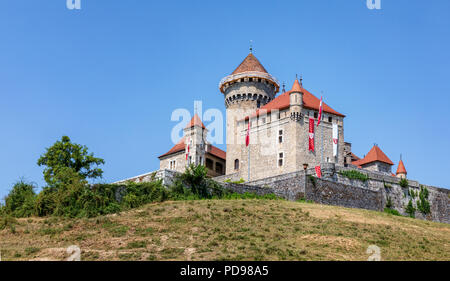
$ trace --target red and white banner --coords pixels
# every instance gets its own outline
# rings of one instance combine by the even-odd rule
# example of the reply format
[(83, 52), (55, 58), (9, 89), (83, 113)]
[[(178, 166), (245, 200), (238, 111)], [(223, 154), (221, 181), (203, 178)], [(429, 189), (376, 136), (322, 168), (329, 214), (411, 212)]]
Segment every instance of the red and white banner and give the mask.
[(250, 118), (248, 122), (248, 127), (246, 137), (246, 145), (248, 148), (250, 141), (249, 133), (250, 129)]
[(188, 156), (190, 151), (190, 144), (189, 146), (190, 141), (188, 138), (187, 148), (185, 149), (186, 153), (186, 160), (188, 160)]
[(337, 124), (333, 124), (332, 126), (332, 130), (333, 146), (333, 156), (335, 157), (337, 156), (338, 146), (338, 137), (339, 139), (338, 132), (338, 126)]
[(321, 121), (323, 108), (323, 104), (322, 97), (321, 98), (319, 108), (318, 121), (317, 125), (318, 127)]
[(310, 118), (309, 121), (309, 151), (314, 151), (314, 118)]
[(315, 168), (316, 174), (318, 178), (321, 178), (321, 167), (320, 166), (316, 166)]

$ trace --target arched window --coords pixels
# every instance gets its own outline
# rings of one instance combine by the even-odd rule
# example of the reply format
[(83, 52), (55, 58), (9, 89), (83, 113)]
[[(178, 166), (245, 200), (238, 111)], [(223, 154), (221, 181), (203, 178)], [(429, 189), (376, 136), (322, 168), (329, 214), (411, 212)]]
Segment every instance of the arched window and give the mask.
[(235, 170), (239, 170), (239, 159), (235, 159), (234, 164), (234, 168)]

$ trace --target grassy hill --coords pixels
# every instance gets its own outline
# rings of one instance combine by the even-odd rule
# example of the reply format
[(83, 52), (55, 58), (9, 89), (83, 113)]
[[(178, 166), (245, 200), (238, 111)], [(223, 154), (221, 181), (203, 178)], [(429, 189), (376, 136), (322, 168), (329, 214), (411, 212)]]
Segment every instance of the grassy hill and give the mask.
[(66, 248), (72, 244), (81, 247), (81, 260), (366, 260), (370, 256), (366, 252), (369, 245), (375, 245), (381, 248), (381, 260), (450, 260), (450, 225), (424, 221), (372, 211), (279, 200), (202, 200), (200, 201), (173, 201), (150, 204), (127, 212), (89, 219), (39, 218), (18, 219), (0, 231), (0, 251), (2, 260), (63, 260), (67, 258)]

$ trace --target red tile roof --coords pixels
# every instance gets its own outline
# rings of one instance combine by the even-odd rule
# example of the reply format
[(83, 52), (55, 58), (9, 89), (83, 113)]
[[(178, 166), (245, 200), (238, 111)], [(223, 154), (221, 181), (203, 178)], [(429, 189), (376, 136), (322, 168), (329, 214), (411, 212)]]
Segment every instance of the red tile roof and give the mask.
[(377, 145), (374, 145), (367, 155), (362, 159), (358, 160), (352, 162), (353, 165), (360, 167), (366, 164), (378, 161), (381, 162), (388, 163), (386, 164), (392, 165), (394, 164), (384, 153)]
[(226, 160), (226, 152), (212, 145), (211, 146), (210, 150), (211, 151), (207, 152), (215, 156), (224, 160)]
[(190, 128), (194, 126), (200, 126), (205, 129), (205, 125), (202, 122), (200, 118), (196, 113), (193, 118), (191, 120), (187, 125), (186, 128)]
[(159, 156), (158, 158), (161, 158), (165, 156), (179, 152), (185, 150), (185, 137), (181, 138), (179, 142), (174, 146), (166, 153)]
[(351, 156), (353, 159), (357, 159), (354, 161), (359, 160), (361, 159), (353, 153), (351, 151)]
[[(181, 140), (166, 153), (159, 156), (158, 158), (160, 158), (173, 154), (183, 151), (185, 151), (185, 140), (184, 136)], [(210, 145), (210, 150), (208, 153), (224, 160), (226, 160), (226, 152), (212, 145)]]
[(397, 175), (401, 173), (406, 174), (407, 174), (407, 172), (405, 168), (404, 164), (402, 160), (400, 160), (396, 173)]
[(251, 53), (242, 61), (242, 63), (233, 71), (232, 75), (235, 74), (252, 71), (267, 73), (266, 69), (265, 69), (256, 57)]
[[(288, 91), (280, 95), (273, 100), (262, 107), (254, 113), (251, 117), (259, 116), (260, 112), (265, 112), (269, 113), (273, 110), (277, 109), (279, 110), (286, 109), (290, 107), (290, 100), (289, 96), (292, 91)], [(304, 88), (300, 88), (303, 93), (303, 106), (308, 109), (319, 110), (320, 100)], [(344, 117), (346, 116), (336, 111), (329, 106), (323, 101), (323, 111), (329, 113), (339, 116)], [(248, 116), (244, 118), (248, 120)], [(295, 82), (294, 85), (295, 87)]]

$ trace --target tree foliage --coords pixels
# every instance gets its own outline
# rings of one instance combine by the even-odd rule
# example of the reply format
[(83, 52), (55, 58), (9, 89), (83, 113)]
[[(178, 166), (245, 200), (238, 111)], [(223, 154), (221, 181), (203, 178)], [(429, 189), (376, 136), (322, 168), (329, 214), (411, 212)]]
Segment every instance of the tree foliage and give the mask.
[(98, 166), (105, 163), (103, 159), (94, 157), (93, 153), (89, 153), (87, 147), (79, 144), (72, 143), (68, 136), (63, 136), (60, 141), (55, 142), (50, 148), (47, 148), (45, 153), (38, 159), (37, 164), (40, 166), (47, 166), (44, 170), (44, 180), (51, 186), (59, 184), (60, 177), (64, 174), (69, 174), (68, 168), (79, 175), (82, 179), (93, 178), (97, 178), (102, 176), (103, 172)]
[(3, 211), (9, 214), (14, 217), (28, 217), (32, 215), (35, 202), (36, 198), (36, 193), (34, 192), (35, 186), (22, 180), (21, 180), (15, 184), (9, 194), (5, 198), (5, 205)]

